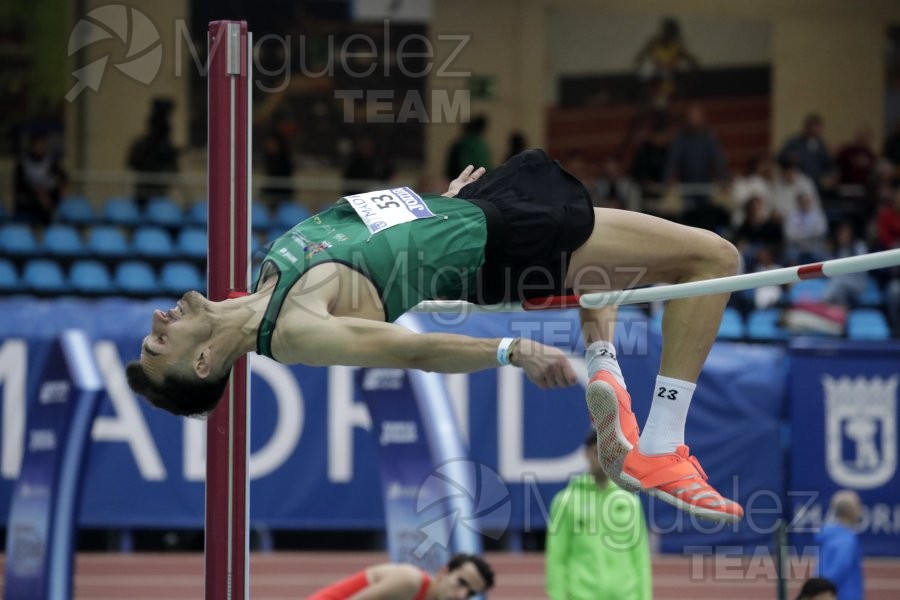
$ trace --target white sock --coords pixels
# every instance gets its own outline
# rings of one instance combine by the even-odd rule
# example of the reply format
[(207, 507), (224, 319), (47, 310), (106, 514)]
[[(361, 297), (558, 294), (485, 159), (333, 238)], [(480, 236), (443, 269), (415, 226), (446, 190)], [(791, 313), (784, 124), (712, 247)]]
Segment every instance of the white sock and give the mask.
[(611, 342), (603, 341), (599, 341), (591, 344), (586, 350), (585, 356), (587, 364), (588, 376), (589, 381), (598, 371), (603, 370), (609, 371), (623, 388), (627, 389), (620, 367), (617, 361), (615, 347)]
[(647, 455), (655, 455), (674, 452), (678, 446), (684, 443), (684, 432), (689, 406), (697, 384), (685, 381), (661, 376), (657, 376), (650, 412), (640, 436), (639, 448), (641, 453)]

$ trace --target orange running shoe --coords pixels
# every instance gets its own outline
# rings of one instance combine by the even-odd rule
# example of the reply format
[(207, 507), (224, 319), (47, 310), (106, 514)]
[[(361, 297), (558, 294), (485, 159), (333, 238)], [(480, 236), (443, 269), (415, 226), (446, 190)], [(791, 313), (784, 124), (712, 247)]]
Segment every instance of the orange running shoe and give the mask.
[(631, 409), (631, 398), (627, 391), (620, 385), (609, 371), (600, 370), (592, 377), (587, 387), (586, 395), (588, 408), (597, 434), (597, 447), (598, 457), (605, 472), (615, 483), (626, 490), (635, 492), (641, 490), (640, 484), (632, 478), (622, 478), (622, 467), (628, 453), (637, 446), (640, 433), (635, 417)]
[(739, 504), (724, 497), (708, 484), (706, 475), (695, 456), (690, 455), (688, 446), (680, 445), (675, 452), (651, 456), (641, 454), (636, 445), (624, 460), (622, 477), (638, 482), (645, 492), (690, 514), (720, 522), (736, 522), (743, 517), (744, 511)]

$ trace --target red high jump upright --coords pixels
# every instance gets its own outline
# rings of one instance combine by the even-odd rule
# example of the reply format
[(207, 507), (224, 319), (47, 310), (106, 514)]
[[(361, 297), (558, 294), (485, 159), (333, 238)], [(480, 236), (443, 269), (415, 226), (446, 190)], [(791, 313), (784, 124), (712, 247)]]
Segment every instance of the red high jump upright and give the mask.
[[(215, 21), (208, 25), (208, 196), (209, 200), (208, 297), (217, 301), (227, 298), (231, 291), (245, 292), (249, 284), (249, 238), (250, 132), (251, 38), (245, 22)], [(235, 363), (230, 381), (222, 401), (209, 417), (207, 429), (207, 459), (205, 513), (205, 596), (207, 600), (244, 600), (248, 595), (248, 427), (249, 423), (247, 405), (249, 374), (245, 356)]]

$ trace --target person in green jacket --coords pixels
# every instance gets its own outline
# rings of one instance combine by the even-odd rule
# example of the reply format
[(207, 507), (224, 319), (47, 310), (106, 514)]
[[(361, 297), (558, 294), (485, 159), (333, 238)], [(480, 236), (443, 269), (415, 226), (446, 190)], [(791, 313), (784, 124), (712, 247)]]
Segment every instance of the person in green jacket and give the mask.
[(469, 165), (477, 165), (489, 172), (492, 168), (491, 152), (484, 135), (488, 126), (487, 117), (480, 115), (472, 118), (472, 120), (464, 124), (462, 136), (455, 141), (448, 152), (445, 170), (445, 175), (448, 181), (452, 181), (464, 169)]
[(597, 455), (597, 442), (595, 432), (591, 430), (584, 445), (590, 469), (588, 473), (573, 478), (567, 486), (555, 496), (551, 505), (550, 522), (546, 542), (546, 593), (551, 600), (649, 600), (652, 596), (652, 576), (646, 524), (640, 502), (635, 495), (620, 488), (604, 473)]

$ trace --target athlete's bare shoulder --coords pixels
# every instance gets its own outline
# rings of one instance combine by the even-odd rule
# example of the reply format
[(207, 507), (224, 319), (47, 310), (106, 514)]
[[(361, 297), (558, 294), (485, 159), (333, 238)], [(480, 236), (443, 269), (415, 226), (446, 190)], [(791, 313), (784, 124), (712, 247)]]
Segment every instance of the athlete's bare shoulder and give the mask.
[(411, 565), (405, 564), (394, 564), (386, 563), (370, 567), (367, 571), (369, 578), (371, 584), (390, 581), (397, 586), (401, 586), (415, 592), (421, 584), (422, 578), (422, 574), (421, 570)]

